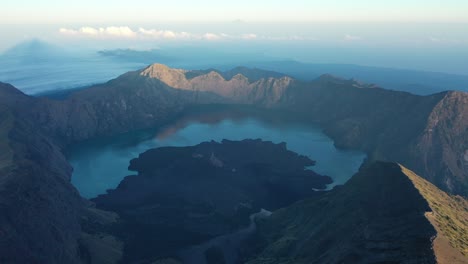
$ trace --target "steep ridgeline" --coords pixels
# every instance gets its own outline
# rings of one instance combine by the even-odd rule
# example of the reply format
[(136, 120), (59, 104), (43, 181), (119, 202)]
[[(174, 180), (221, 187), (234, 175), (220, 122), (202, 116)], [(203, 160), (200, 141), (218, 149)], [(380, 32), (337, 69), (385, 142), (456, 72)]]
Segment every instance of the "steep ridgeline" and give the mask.
[(141, 75), (160, 80), (169, 86), (174, 88), (193, 91), (199, 91), (212, 92), (232, 100), (239, 103), (250, 103), (269, 106), (276, 104), (281, 100), (286, 89), (292, 85), (294, 81), (292, 78), (275, 73), (266, 71), (252, 70), (253, 74), (248, 74), (249, 71), (244, 68), (239, 67), (223, 74), (222, 72), (214, 71), (190, 71), (179, 69), (173, 69), (161, 64), (154, 64), (141, 71)]
[[(259, 221), (259, 238), (257, 242), (261, 249), (257, 256), (252, 259), (248, 264), (299, 263), (434, 263), (465, 263), (468, 259), (468, 242), (467, 238), (468, 218), (468, 202), (463, 198), (450, 196), (407, 169), (395, 163), (376, 162), (364, 167), (343, 186), (334, 189), (322, 197), (305, 200), (275, 212), (268, 219)], [(432, 246), (432, 240), (435, 235), (434, 248)]]
[(323, 76), (316, 81), (289, 89), (285, 96), (289, 99), (282, 106), (286, 109), (294, 109), (295, 115), (301, 116), (305, 119), (321, 123), (326, 133), (334, 139), (337, 146), (363, 150), (367, 152), (370, 160), (376, 160), (395, 161), (413, 169), (417, 173), (435, 184), (443, 190), (453, 193), (468, 196), (468, 117), (468, 93), (451, 91), (427, 96), (418, 96), (403, 92), (398, 92), (381, 89), (359, 89), (359, 85), (351, 81), (341, 80), (328, 76)]

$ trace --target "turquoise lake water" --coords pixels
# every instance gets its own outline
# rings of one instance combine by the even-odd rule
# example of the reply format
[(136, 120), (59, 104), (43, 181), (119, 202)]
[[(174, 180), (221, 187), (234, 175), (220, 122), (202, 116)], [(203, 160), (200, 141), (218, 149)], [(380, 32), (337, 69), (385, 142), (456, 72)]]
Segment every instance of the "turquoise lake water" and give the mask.
[(312, 125), (306, 125), (298, 123), (267, 122), (257, 118), (247, 117), (246, 118), (222, 119), (211, 121), (201, 118), (190, 120), (177, 121), (162, 128), (151, 131), (126, 133), (113, 138), (97, 139), (81, 143), (69, 149), (68, 158), (74, 169), (72, 177), (72, 182), (82, 195), (87, 198), (92, 198), (116, 187), (124, 177), (135, 173), (127, 170), (130, 160), (137, 157), (141, 153), (152, 148), (166, 146), (188, 146), (211, 140), (219, 141), (223, 139), (240, 140), (248, 138), (255, 139), (260, 139), (277, 143), (286, 142), (288, 149), (307, 156), (316, 161), (316, 165), (311, 168), (318, 173), (330, 176), (335, 181), (329, 187), (346, 182), (358, 169), (366, 155), (358, 151), (342, 150), (335, 148), (332, 140), (323, 133), (319, 127)]

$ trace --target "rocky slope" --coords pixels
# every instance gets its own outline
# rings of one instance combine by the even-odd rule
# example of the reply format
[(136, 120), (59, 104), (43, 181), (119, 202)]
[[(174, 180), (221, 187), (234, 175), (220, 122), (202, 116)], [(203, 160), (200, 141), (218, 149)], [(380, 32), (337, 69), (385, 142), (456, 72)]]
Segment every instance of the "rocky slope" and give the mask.
[(82, 206), (82, 200), (78, 193), (70, 183), (72, 169), (59, 149), (49, 137), (39, 132), (33, 120), (23, 118), (29, 106), (34, 106), (35, 99), (28, 97), (11, 86), (0, 83), (0, 104), (1, 108), (0, 121), (1, 147), (0, 164), (0, 263), (78, 263), (80, 254), (78, 242), (81, 232), (79, 216)]
[[(400, 165), (393, 163), (376, 162), (365, 167), (343, 186), (335, 189), (321, 197), (302, 201), (274, 213), (270, 218), (260, 221), (259, 233), (261, 248), (260, 253), (248, 263), (396, 263), (465, 263), (468, 259), (466, 252), (468, 248), (466, 241), (467, 219), (467, 201), (462, 198), (450, 197), (425, 180)], [(442, 250), (437, 245), (437, 240), (451, 237), (451, 241), (462, 239), (455, 245), (446, 243)], [(434, 251), (431, 245), (433, 237), (436, 237)], [(437, 219), (431, 221), (427, 218)]]
[(468, 93), (458, 92), (447, 92), (444, 96), (431, 111), (424, 129), (417, 139), (413, 146), (416, 152), (423, 154), (419, 159), (422, 165), (421, 167), (415, 167), (432, 183), (454, 193), (461, 194), (467, 197), (468, 189)]
[(445, 191), (468, 196), (468, 171), (466, 164), (465, 154), (468, 144), (468, 93), (458, 92), (447, 92), (426, 96), (418, 96), (403, 92), (398, 92), (381, 89), (374, 89), (349, 80), (340, 80), (326, 75), (314, 82), (297, 86), (293, 89), (289, 89), (280, 107), (287, 109), (293, 109), (293, 113), (307, 120), (321, 123), (326, 133), (334, 139), (336, 145), (347, 148), (360, 149), (368, 153), (369, 160), (395, 161), (409, 167)]
[(97, 136), (102, 136), (140, 129), (160, 124), (169, 118), (173, 118), (179, 114), (189, 105), (212, 103), (225, 103), (229, 100), (212, 93), (187, 91), (174, 89), (156, 79), (146, 78), (134, 72), (130, 72), (104, 84), (95, 86), (73, 93), (68, 99), (59, 101), (47, 99), (41, 99), (37, 104), (35, 111), (29, 114), (38, 122), (38, 126), (56, 139), (62, 140), (65, 144), (82, 140)]
[[(81, 220), (90, 204), (83, 201), (70, 183), (71, 169), (62, 152), (68, 144), (90, 138), (110, 135), (161, 124), (167, 120), (183, 113), (187, 108), (203, 104), (249, 104), (268, 109), (275, 109), (308, 122), (318, 122), (325, 128), (325, 132), (333, 138), (338, 146), (362, 149), (368, 153), (370, 160), (384, 160), (400, 162), (443, 189), (466, 196), (468, 178), (467, 93), (448, 92), (425, 96), (417, 96), (400, 92), (388, 91), (354, 81), (325, 76), (311, 83), (300, 83), (289, 78), (276, 76), (271, 73), (255, 72), (250, 79), (236, 73), (231, 79), (216, 72), (205, 74), (184, 72), (157, 65), (153, 65), (140, 71), (130, 72), (104, 84), (81, 90), (60, 101), (27, 96), (10, 85), (0, 83), (0, 262), (24, 262), (77, 263), (83, 261), (83, 256), (93, 255), (83, 245), (83, 224)], [(100, 242), (88, 237), (85, 241)]]
[(140, 75), (160, 80), (169, 86), (178, 89), (197, 91), (209, 91), (227, 98), (239, 103), (250, 103), (270, 106), (276, 104), (282, 97), (285, 91), (295, 81), (291, 78), (286, 76), (278, 77), (280, 75), (270, 72), (255, 72), (252, 74), (246, 74), (245, 68), (238, 68), (224, 74), (217, 71), (199, 72), (194, 72), (178, 69), (173, 69), (161, 64), (154, 64), (141, 71)]

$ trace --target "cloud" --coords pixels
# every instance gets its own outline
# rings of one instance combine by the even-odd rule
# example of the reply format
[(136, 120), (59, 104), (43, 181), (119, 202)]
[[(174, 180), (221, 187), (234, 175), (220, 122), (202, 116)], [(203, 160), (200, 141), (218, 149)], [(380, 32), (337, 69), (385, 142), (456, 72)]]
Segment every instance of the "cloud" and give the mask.
[(58, 29), (60, 34), (69, 36), (88, 37), (94, 37), (107, 38), (111, 37), (118, 38), (129, 38), (152, 39), (181, 40), (215, 40), (230, 39), (234, 37), (224, 34), (208, 33), (200, 34), (196, 34), (185, 32), (178, 32), (169, 30), (147, 29), (140, 27), (138, 30), (134, 31), (130, 28), (126, 26), (118, 27), (112, 26), (110, 27), (102, 27), (98, 28), (88, 27), (83, 27), (76, 29), (62, 28)]
[(78, 33), (78, 32), (72, 29), (62, 28), (60, 28), (59, 31), (61, 34), (68, 35), (74, 35)]
[(59, 29), (59, 33), (66, 35), (78, 36), (97, 37), (107, 37), (130, 38), (137, 37), (137, 33), (133, 31), (133, 30), (126, 26), (122, 27), (110, 26), (112, 27), (102, 27), (98, 28), (88, 27), (82, 27), (78, 29), (74, 29), (62, 28)]
[(352, 35), (348, 34), (347, 33), (344, 37), (344, 40), (347, 41), (358, 41), (363, 39), (359, 36)]
[(182, 31), (178, 32), (178, 31), (155, 29), (150, 29), (139, 27), (136, 31), (127, 26), (115, 26), (94, 28), (86, 26), (75, 29), (65, 28), (60, 28), (59, 33), (65, 36), (103, 39), (116, 38), (125, 39), (158, 40), (194, 40), (217, 41), (243, 40), (247, 41), (252, 40), (306, 40), (311, 39), (298, 36), (283, 37), (277, 38), (279, 37), (260, 36), (253, 33), (248, 33), (236, 35), (232, 35), (224, 33), (215, 33), (211, 32), (201, 33), (193, 33)]
[(84, 27), (80, 28), (80, 33), (90, 35), (94, 35), (94, 36), (99, 34), (99, 30), (96, 29), (91, 27)]
[(217, 34), (211, 33), (206, 33), (204, 34), (203, 34), (202, 38), (208, 40), (218, 40), (222, 39), (222, 36)]
[(138, 34), (128, 27), (124, 26), (126, 27), (114, 27), (100, 28), (100, 33), (102, 33), (106, 35), (113, 36), (129, 38), (132, 38), (136, 36)]
[(241, 35), (241, 38), (244, 39), (248, 40), (257, 39), (257, 35), (255, 34), (245, 34)]
[(169, 30), (161, 30), (149, 29), (139, 28), (138, 33), (143, 37), (147, 37), (157, 39), (189, 39), (193, 38), (193, 35), (189, 33), (185, 32), (176, 32)]

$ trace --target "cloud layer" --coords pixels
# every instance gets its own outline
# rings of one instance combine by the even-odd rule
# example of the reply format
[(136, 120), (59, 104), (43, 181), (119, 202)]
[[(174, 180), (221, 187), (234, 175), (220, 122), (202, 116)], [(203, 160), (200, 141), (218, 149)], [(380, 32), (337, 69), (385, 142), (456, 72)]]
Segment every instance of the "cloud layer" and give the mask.
[(109, 37), (113, 37), (132, 38), (137, 36), (137, 33), (128, 27), (120, 27), (110, 26), (112, 27), (100, 28), (86, 27), (82, 27), (76, 30), (74, 29), (60, 28), (59, 31), (62, 34), (69, 35), (95, 36), (94, 37), (100, 36)]
[(103, 38), (126, 38), (130, 39), (133, 38), (148, 39), (171, 40), (207, 40), (211, 41), (222, 40), (235, 39), (254, 40), (260, 38), (255, 34), (251, 33), (239, 35), (232, 35), (221, 33), (222, 34), (206, 32), (208, 33), (198, 34), (186, 32), (180, 32), (169, 30), (147, 29), (141, 27), (137, 30), (133, 30), (127, 26), (113, 26), (109, 27), (101, 27), (97, 28), (91, 27), (81, 27), (77, 29), (63, 28), (58, 29), (60, 34), (68, 36), (82, 37)]
[(182, 31), (178, 31), (155, 29), (149, 29), (141, 27), (135, 30), (127, 26), (120, 26), (100, 27), (96, 28), (87, 26), (74, 29), (75, 28), (60, 28), (59, 33), (64, 36), (73, 37), (104, 39), (127, 39), (158, 40), (199, 40), (212, 41), (235, 40), (242, 40), (246, 41), (263, 40), (280, 41), (291, 40), (296, 41), (317, 40), (316, 38), (306, 37), (296, 35), (279, 37), (265, 36), (252, 33), (247, 33), (235, 35), (223, 33), (215, 33), (211, 32), (201, 33), (193, 33)]

